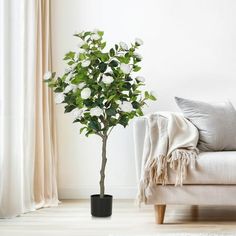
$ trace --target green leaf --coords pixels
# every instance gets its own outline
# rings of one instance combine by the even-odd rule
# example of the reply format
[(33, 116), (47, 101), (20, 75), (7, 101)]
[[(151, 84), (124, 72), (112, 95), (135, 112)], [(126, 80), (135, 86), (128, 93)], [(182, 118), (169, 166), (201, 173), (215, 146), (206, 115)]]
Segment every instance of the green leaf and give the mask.
[(101, 73), (104, 73), (105, 72), (107, 68), (107, 64), (103, 62), (102, 61), (99, 65), (99, 69)]
[(110, 52), (110, 56), (113, 57), (115, 54), (115, 50), (112, 48), (111, 47), (109, 54)]
[(92, 99), (87, 99), (83, 101), (83, 102), (86, 107), (90, 107), (93, 106), (93, 102)]
[(127, 82), (123, 84), (123, 88), (127, 90), (128, 90), (133, 86), (128, 82)]
[(70, 61), (66, 64), (71, 65), (75, 64), (74, 63), (74, 61)]
[(85, 60), (86, 59), (86, 55), (84, 53), (80, 53), (82, 54), (79, 54), (79, 60)]
[(101, 126), (99, 122), (94, 120), (91, 120), (88, 125), (90, 128), (96, 131), (100, 131), (101, 130)]
[(128, 121), (129, 121), (128, 117), (124, 115), (122, 115), (119, 120), (119, 124), (120, 124), (125, 127), (128, 125)]
[(80, 130), (80, 134), (86, 129), (88, 128), (86, 127), (82, 127)]
[(69, 52), (65, 55), (64, 60), (66, 60), (73, 59), (75, 55), (75, 52), (69, 51), (71, 52)]
[(134, 66), (133, 69), (134, 72), (139, 72), (137, 71), (141, 70), (141, 67), (138, 66)]
[(150, 100), (155, 101), (157, 100), (155, 96), (151, 95), (149, 97)]
[(115, 45), (115, 49), (118, 50), (119, 47), (116, 43)]
[(109, 102), (117, 95), (115, 94), (113, 95), (112, 95), (106, 100)]
[(94, 131), (90, 129), (91, 130), (87, 130), (89, 131), (85, 134), (87, 138), (90, 134), (94, 134)]
[(137, 101), (133, 101), (135, 102), (132, 102), (132, 106), (136, 109), (137, 109), (141, 106), (140, 105)]
[(114, 60), (113, 60), (108, 64), (112, 67), (117, 67), (118, 66), (118, 62)]
[(54, 91), (55, 93), (59, 93), (63, 92), (63, 88), (59, 87), (57, 87)]
[(103, 42), (103, 44), (102, 42), (100, 46), (102, 50), (103, 49), (106, 47), (106, 42)]
[(144, 115), (141, 109), (142, 108), (137, 109), (136, 111), (139, 116), (143, 116)]
[(76, 106), (74, 105), (68, 105), (66, 106), (65, 107), (65, 111), (64, 112), (66, 113), (70, 112), (76, 108)]
[(116, 109), (115, 109), (111, 107), (106, 110), (106, 114), (109, 116), (115, 116), (116, 114)]
[(104, 34), (104, 32), (102, 31), (98, 31), (97, 33), (101, 38)]

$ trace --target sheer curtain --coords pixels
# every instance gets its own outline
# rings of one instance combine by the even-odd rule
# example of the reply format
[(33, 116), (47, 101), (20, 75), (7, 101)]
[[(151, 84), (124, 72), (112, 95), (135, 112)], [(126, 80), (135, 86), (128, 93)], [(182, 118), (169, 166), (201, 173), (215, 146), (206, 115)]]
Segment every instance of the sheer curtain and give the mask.
[(51, 65), (50, 24), (50, 1), (46, 0), (0, 0), (0, 93), (0, 217), (13, 217), (21, 214), (42, 207), (47, 206), (58, 205), (56, 174), (56, 137), (54, 111), (52, 94), (42, 82), (43, 73), (50, 69)]

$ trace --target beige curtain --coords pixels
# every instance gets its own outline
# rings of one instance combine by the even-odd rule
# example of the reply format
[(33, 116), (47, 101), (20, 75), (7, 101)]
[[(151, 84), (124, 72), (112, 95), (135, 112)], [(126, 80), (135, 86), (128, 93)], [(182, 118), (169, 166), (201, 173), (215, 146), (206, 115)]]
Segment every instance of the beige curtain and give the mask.
[(57, 172), (57, 148), (56, 131), (55, 110), (52, 90), (48, 88), (46, 84), (42, 83), (43, 74), (48, 71), (52, 70), (51, 40), (50, 7), (50, 0), (37, 0), (37, 10), (36, 14), (37, 18), (36, 35), (37, 44), (36, 51), (35, 89), (36, 98), (35, 109), (35, 152), (34, 183), (34, 193), (35, 201), (38, 207), (50, 205), (55, 205), (58, 203), (57, 182), (56, 174)]
[(57, 149), (54, 105), (52, 92), (43, 81), (43, 75), (46, 71), (51, 70), (51, 49), (50, 26), (50, 0), (0, 0), (0, 101), (0, 218), (9, 218), (43, 207), (58, 205), (57, 182), (56, 178), (57, 162)]

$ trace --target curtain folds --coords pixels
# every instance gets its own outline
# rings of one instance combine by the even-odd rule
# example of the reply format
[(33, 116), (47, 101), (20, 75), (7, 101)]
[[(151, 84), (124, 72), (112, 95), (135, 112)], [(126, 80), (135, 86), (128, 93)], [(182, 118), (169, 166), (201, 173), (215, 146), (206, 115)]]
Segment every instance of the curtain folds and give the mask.
[(0, 218), (13, 217), (38, 208), (48, 206), (58, 205), (57, 184), (56, 180), (57, 154), (56, 132), (53, 99), (52, 93), (42, 81), (43, 75), (46, 71), (51, 70), (51, 52), (50, 29), (50, 1), (46, 0), (0, 0), (0, 42), (1, 46), (0, 55)]

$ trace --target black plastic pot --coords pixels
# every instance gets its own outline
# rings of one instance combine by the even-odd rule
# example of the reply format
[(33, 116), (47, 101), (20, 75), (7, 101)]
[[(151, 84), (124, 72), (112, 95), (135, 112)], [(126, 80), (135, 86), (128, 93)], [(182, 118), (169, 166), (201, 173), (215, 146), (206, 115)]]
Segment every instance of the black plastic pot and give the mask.
[(99, 194), (94, 194), (96, 195), (91, 195), (91, 215), (95, 217), (108, 217), (112, 215), (112, 202), (113, 198), (112, 195), (104, 195), (103, 199), (102, 197), (101, 199)]

